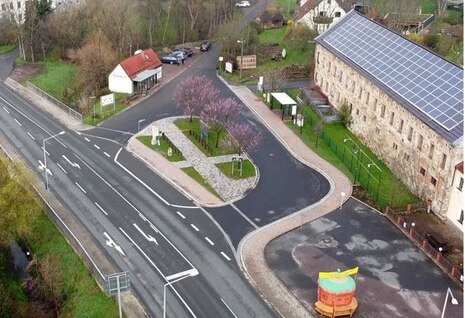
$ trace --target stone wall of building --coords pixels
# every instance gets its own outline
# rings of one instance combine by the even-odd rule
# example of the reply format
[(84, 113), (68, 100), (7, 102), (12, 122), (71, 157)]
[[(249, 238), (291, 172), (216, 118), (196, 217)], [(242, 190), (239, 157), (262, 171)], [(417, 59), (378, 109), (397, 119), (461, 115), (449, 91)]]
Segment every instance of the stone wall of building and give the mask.
[(350, 128), (379, 158), (383, 160), (398, 177), (417, 195), (425, 200), (432, 200), (432, 210), (444, 215), (447, 207), (452, 186), (452, 180), (453, 172), (457, 163), (463, 160), (463, 146), (455, 147), (448, 142), (399, 104), (366, 78), (321, 46), (317, 45), (314, 77), (315, 83), (328, 98), (329, 102), (339, 109), (345, 102), (351, 109), (353, 122)]

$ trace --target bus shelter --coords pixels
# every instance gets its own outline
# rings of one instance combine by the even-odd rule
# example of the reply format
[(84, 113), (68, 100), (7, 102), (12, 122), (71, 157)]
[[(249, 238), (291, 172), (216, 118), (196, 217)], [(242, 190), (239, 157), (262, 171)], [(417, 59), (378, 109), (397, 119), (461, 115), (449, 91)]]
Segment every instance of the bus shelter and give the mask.
[(270, 108), (273, 110), (275, 102), (279, 104), (282, 111), (282, 119), (284, 119), (284, 116), (295, 116), (297, 107), (297, 102), (292, 99), (287, 93), (282, 92), (279, 92), (275, 93), (271, 93)]

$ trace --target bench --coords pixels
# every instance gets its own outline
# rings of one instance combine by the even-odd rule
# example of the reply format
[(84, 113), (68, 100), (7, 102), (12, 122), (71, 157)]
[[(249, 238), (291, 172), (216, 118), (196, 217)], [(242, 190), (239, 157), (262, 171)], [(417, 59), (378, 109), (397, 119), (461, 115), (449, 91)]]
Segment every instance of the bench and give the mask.
[(351, 303), (345, 306), (341, 306), (335, 307), (329, 306), (319, 301), (315, 303), (315, 310), (320, 313), (320, 314), (328, 317), (333, 318), (341, 316), (348, 316), (352, 317), (358, 305), (356, 298), (352, 298), (352, 299)]

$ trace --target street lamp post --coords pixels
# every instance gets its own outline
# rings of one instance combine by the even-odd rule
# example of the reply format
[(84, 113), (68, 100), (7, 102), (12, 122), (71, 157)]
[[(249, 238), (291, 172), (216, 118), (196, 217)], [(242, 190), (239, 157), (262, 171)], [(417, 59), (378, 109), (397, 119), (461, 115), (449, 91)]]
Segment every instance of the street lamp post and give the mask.
[[(193, 277), (199, 274), (198, 270), (194, 268), (193, 270), (190, 270), (184, 273), (186, 274), (179, 277), (164, 284), (163, 295), (163, 318), (166, 318), (166, 290), (167, 286), (170, 286), (175, 283), (179, 281), (189, 277)], [(178, 275), (177, 274), (171, 275), (173, 278)], [(181, 274), (183, 273), (178, 273)], [(167, 279), (169, 278), (164, 278)]]
[(454, 305), (458, 305), (458, 301), (457, 300), (453, 295), (451, 290), (448, 286), (445, 299), (442, 311), (441, 318), (444, 318), (445, 316), (445, 312), (447, 304), (449, 293), (451, 297), (451, 303)]
[(43, 146), (44, 164), (44, 171), (45, 175), (46, 187), (45, 185), (47, 192), (49, 189), (48, 184), (48, 180), (47, 163), (47, 159), (46, 161), (47, 156), (46, 155), (45, 142), (50, 139), (54, 138), (65, 133), (65, 131), (62, 131), (57, 134), (56, 134), (44, 139), (43, 142)]
[(346, 193), (345, 192), (341, 192), (341, 200), (339, 209), (342, 209), (343, 200), (344, 200)]
[(242, 74), (243, 58), (243, 39), (241, 36), (241, 40), (237, 40), (238, 43), (241, 43), (241, 52), (240, 67), (240, 78), (242, 78)]
[(145, 119), (142, 119), (138, 120), (138, 127), (137, 132), (141, 131), (140, 130), (140, 124), (145, 121), (147, 120)]

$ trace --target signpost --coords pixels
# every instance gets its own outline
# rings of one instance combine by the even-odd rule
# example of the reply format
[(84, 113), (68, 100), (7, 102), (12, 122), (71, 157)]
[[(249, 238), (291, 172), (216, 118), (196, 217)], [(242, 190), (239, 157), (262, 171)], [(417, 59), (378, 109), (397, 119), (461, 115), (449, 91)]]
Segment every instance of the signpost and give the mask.
[(240, 157), (232, 157), (232, 173), (233, 175), (235, 170), (235, 166), (236, 162), (238, 164), (238, 168), (240, 173), (240, 176), (242, 176), (242, 166), (243, 158), (239, 156)]
[(300, 126), (300, 132), (302, 135), (302, 131), (304, 123), (304, 118), (303, 114), (297, 114), (296, 119), (296, 123), (299, 128)]
[(100, 109), (100, 113), (102, 113), (103, 107), (109, 105), (113, 105), (113, 110), (115, 110), (115, 97), (114, 93), (112, 93), (110, 94), (101, 96), (100, 98), (100, 102), (101, 106)]
[(105, 276), (105, 290), (108, 295), (111, 296), (117, 295), (118, 297), (119, 313), (119, 317), (122, 318), (121, 297), (121, 292), (130, 291), (130, 285), (129, 272), (120, 272), (122, 273), (117, 273)]

